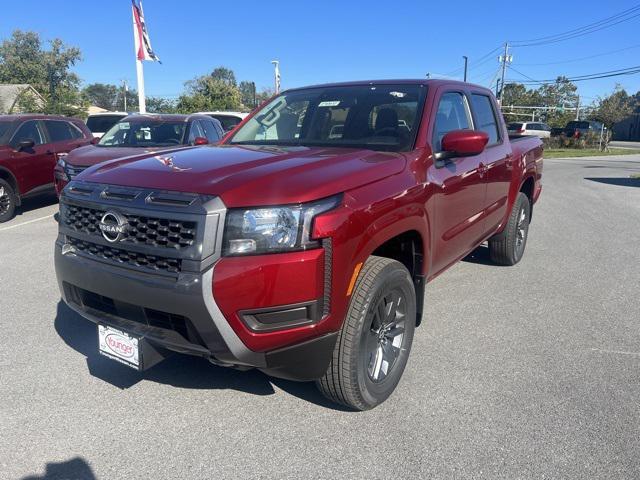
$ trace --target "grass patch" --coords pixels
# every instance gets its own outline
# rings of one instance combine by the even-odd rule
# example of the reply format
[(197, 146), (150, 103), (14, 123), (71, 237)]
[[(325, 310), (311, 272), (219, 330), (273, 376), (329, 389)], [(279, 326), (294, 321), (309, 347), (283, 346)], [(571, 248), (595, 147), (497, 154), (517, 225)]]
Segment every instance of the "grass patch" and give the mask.
[(640, 179), (640, 173), (634, 173), (636, 174), (631, 174), (630, 177), (636, 179)]
[(611, 148), (609, 152), (602, 152), (597, 149), (574, 149), (568, 148), (564, 149), (544, 149), (544, 158), (566, 158), (581, 157), (600, 156), (623, 155), (636, 155), (640, 154), (640, 150), (636, 149), (629, 149)]

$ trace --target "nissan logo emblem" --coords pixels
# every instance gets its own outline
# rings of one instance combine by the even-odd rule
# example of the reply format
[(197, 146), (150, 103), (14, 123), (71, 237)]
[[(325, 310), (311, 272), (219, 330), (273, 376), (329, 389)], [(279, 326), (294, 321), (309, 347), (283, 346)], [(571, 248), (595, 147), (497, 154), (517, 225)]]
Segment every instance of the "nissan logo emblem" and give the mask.
[(113, 243), (120, 241), (126, 236), (127, 230), (127, 219), (122, 215), (116, 212), (111, 211), (107, 211), (100, 220), (99, 227), (103, 236), (108, 242)]

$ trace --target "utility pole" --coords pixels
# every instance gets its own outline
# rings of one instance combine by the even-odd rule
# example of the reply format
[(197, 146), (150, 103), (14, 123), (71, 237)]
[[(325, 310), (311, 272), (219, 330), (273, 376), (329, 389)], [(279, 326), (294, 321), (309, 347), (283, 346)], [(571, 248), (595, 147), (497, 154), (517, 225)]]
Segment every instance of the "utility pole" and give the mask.
[(579, 120), (580, 112), (580, 97), (578, 94), (577, 99), (576, 115), (575, 120), (577, 121)]
[(468, 58), (467, 56), (463, 56), (464, 62), (464, 82), (468, 81), (467, 80), (467, 72), (468, 62)]
[(509, 55), (509, 46), (508, 42), (505, 42), (504, 49), (504, 54), (499, 57), (499, 61), (500, 61), (502, 65), (501, 72), (501, 78), (499, 96), (499, 101), (502, 105), (505, 78), (507, 65), (507, 64), (512, 62), (513, 57)]

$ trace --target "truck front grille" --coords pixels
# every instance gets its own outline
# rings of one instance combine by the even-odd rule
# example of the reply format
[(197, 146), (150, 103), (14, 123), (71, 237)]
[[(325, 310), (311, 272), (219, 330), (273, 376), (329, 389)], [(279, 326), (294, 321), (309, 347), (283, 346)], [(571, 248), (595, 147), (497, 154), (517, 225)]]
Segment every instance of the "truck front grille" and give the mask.
[(69, 237), (67, 242), (83, 253), (100, 259), (142, 269), (146, 269), (157, 272), (162, 271), (172, 273), (179, 273), (181, 269), (181, 260), (179, 259), (156, 256), (131, 251), (107, 246), (81, 240), (71, 237)]
[[(196, 240), (196, 230), (197, 226), (195, 222), (135, 215), (124, 215), (127, 220), (127, 234), (120, 242), (181, 250), (194, 245)], [(92, 208), (70, 204), (63, 204), (61, 208), (61, 218), (65, 225), (75, 231), (91, 235), (102, 236), (99, 226), (102, 218), (105, 214), (106, 210)]]
[(73, 180), (76, 176), (83, 172), (88, 167), (84, 167), (74, 166), (67, 164), (65, 168), (65, 173), (66, 173), (69, 180)]

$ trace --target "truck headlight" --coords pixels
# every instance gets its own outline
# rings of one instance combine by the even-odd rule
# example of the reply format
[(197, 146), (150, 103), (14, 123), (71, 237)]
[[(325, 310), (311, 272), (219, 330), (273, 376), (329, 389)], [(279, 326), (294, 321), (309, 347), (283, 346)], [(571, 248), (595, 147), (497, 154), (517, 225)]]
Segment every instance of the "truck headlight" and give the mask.
[(319, 242), (310, 238), (314, 217), (338, 206), (341, 201), (341, 196), (335, 196), (316, 202), (298, 205), (243, 209), (232, 209), (227, 212), (223, 244), (223, 255), (250, 255), (270, 253), (279, 253), (298, 250), (304, 250), (319, 246)]

